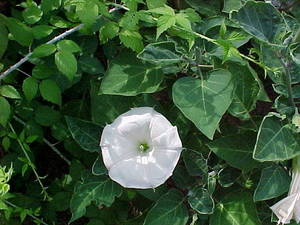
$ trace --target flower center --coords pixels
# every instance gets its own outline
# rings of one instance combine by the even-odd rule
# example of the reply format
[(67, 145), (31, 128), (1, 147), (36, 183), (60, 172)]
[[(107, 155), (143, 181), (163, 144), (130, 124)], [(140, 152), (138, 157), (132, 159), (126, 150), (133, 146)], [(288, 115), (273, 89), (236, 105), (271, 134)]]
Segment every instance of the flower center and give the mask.
[(146, 143), (141, 143), (139, 146), (139, 151), (144, 153), (145, 152), (149, 149), (149, 145)]

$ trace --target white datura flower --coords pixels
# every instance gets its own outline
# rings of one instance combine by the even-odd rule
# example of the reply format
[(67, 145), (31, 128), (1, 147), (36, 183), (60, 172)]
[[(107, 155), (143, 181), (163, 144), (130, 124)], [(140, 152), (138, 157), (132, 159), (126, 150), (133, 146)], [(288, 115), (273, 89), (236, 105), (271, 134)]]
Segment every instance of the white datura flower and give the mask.
[(161, 114), (157, 112), (152, 108), (148, 107), (141, 107), (139, 108), (134, 108), (116, 118), (113, 123), (105, 126), (101, 138), (100, 144), (104, 163), (109, 172), (110, 178), (125, 187), (130, 188), (137, 188), (141, 189), (154, 188), (162, 184), (171, 176), (176, 165), (179, 159), (182, 148), (182, 144), (176, 126), (174, 126)]
[(287, 197), (281, 200), (271, 207), (271, 208), (274, 213), (278, 218), (278, 224), (289, 224), (291, 219), (294, 219), (298, 224), (300, 221), (300, 157), (296, 157), (293, 161), (292, 180), (290, 185), (290, 189)]

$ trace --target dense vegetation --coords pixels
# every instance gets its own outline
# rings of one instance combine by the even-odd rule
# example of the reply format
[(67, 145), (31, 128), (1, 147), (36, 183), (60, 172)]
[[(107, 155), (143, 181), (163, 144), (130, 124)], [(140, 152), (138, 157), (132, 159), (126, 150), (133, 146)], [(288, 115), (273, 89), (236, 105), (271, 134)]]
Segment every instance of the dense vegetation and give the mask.
[[(274, 224), (277, 220), (269, 207), (285, 197), (289, 189), (291, 178), (292, 159), (300, 156), (300, 118), (297, 107), (300, 102), (300, 2), (296, 0), (257, 1), (253, 0), (127, 0), (120, 1), (99, 0), (1, 0), (0, 6), (0, 224), (10, 225), (27, 224), (150, 225), (242, 225)], [(111, 180), (103, 163), (99, 143), (103, 127), (132, 107), (152, 106), (177, 126), (183, 146), (183, 151), (172, 177), (165, 183), (154, 190), (150, 189), (145, 190), (124, 188)]]

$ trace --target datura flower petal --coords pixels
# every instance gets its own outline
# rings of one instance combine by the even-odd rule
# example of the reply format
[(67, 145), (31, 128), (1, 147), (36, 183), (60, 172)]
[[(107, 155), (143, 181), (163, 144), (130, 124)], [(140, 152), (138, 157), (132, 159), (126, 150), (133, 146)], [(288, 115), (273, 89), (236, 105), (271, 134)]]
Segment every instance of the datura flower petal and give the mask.
[(142, 107), (138, 108), (134, 108), (116, 118), (112, 124), (106, 126), (102, 133), (100, 144), (104, 163), (109, 172), (110, 178), (125, 187), (130, 188), (139, 188), (141, 189), (154, 188), (162, 184), (171, 176), (176, 165), (179, 159), (182, 148), (182, 144), (178, 132), (177, 127), (173, 126), (163, 115), (157, 112), (153, 108), (147, 107)]

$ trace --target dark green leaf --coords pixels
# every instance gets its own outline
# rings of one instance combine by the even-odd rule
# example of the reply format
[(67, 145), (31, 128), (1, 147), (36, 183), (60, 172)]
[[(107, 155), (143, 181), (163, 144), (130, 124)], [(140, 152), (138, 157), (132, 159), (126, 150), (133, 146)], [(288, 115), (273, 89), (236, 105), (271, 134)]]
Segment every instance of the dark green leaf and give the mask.
[(138, 54), (138, 58), (151, 63), (156, 64), (162, 65), (163, 64), (172, 64), (182, 62), (183, 60), (180, 54), (177, 50), (174, 42), (167, 41), (165, 42), (151, 43), (144, 48), (143, 51)]
[(201, 153), (199, 152), (188, 150), (187, 150), (183, 152), (183, 159), (185, 163), (185, 165), (188, 171), (191, 176), (207, 176), (208, 170), (207, 163), (205, 159)]
[(0, 24), (0, 59), (1, 59), (3, 55), (6, 51), (8, 42), (8, 33), (5, 26)]
[(33, 39), (33, 36), (32, 29), (24, 24), (18, 20), (14, 18), (7, 18), (8, 28), (14, 39), (20, 44), (24, 46), (28, 46), (32, 43)]
[(56, 83), (55, 81), (48, 79), (49, 80), (44, 80), (40, 83), (39, 87), (41, 95), (44, 99), (52, 103), (59, 105), (61, 105), (62, 98), (61, 94), (61, 90), (60, 89)]
[(99, 147), (100, 140), (100, 136), (102, 129), (102, 127), (98, 125), (91, 122), (72, 117), (65, 116), (66, 120), (70, 132), (74, 140), (80, 145), (82, 149), (92, 152), (99, 152), (100, 150), (100, 145)]
[(185, 77), (177, 80), (173, 86), (172, 94), (175, 105), (182, 111), (184, 115), (194, 123), (199, 130), (209, 138), (213, 139), (214, 134), (223, 115), (231, 104), (232, 98), (233, 84), (230, 73), (225, 70), (218, 70), (211, 72), (207, 80), (202, 81), (198, 79), (190, 77)]
[(95, 161), (92, 168), (92, 174), (97, 176), (100, 175), (107, 174), (108, 171), (107, 170), (103, 162), (102, 157), (99, 156)]
[(76, 185), (73, 195), (70, 202), (70, 208), (72, 213), (72, 217), (70, 221), (71, 222), (85, 215), (86, 207), (90, 205), (94, 200), (97, 205), (104, 205), (108, 207), (114, 202), (115, 198), (120, 196), (122, 192), (122, 188), (117, 184), (112, 181), (107, 177), (103, 176), (97, 176), (86, 180), (83, 182)]
[(36, 39), (40, 39), (48, 36), (52, 33), (54, 28), (50, 26), (46, 25), (37, 25), (32, 28), (33, 34)]
[(261, 124), (257, 138), (253, 155), (254, 159), (261, 161), (281, 161), (290, 159), (300, 154), (300, 150), (299, 141), (295, 137), (290, 126), (283, 121), (279, 118), (273, 115), (268, 115), (264, 117), (264, 118)]
[(58, 121), (59, 121), (60, 117), (60, 113), (57, 111), (52, 109), (51, 107), (41, 105), (37, 107), (35, 111), (35, 121), (39, 124), (43, 126), (50, 126), (54, 124)]
[(212, 214), (214, 210), (215, 205), (213, 200), (209, 192), (201, 187), (196, 187), (192, 189), (191, 189), (189, 193), (188, 201), (191, 207), (192, 208), (197, 212), (200, 214)]
[(150, 64), (140, 62), (133, 54), (124, 53), (112, 61), (110, 65), (107, 73), (102, 81), (100, 89), (100, 93), (106, 94), (119, 95), (130, 96), (134, 96), (141, 93), (152, 93), (158, 90), (161, 83), (163, 79), (163, 75), (162, 71), (155, 66)]
[(257, 162), (252, 158), (254, 145), (255, 145), (256, 134), (252, 133), (247, 133), (245, 134), (237, 134), (223, 137), (219, 138), (208, 144), (210, 150), (214, 152), (217, 156), (226, 161), (231, 166), (239, 169), (248, 171), (257, 166)]
[(187, 209), (183, 203), (184, 199), (180, 192), (174, 189), (171, 189), (170, 191), (162, 196), (150, 210), (147, 215), (143, 225), (159, 225), (163, 224), (182, 225), (186, 225), (188, 218), (188, 213)]
[(44, 79), (49, 77), (56, 74), (54, 73), (57, 73), (57, 69), (56, 71), (54, 68), (44, 64), (40, 64), (40, 65), (35, 66), (32, 71), (32, 76), (37, 79)]
[(274, 198), (279, 196), (288, 191), (290, 185), (291, 179), (286, 170), (284, 170), (281, 166), (277, 165), (273, 165), (263, 169), (261, 175), (260, 180), (256, 189), (253, 197), (254, 201), (260, 201)]
[(80, 57), (78, 62), (82, 71), (87, 73), (90, 74), (104, 74), (104, 68), (101, 62), (96, 58), (89, 55), (85, 55), (81, 57)]
[(255, 206), (253, 202), (251, 194), (245, 192), (240, 193), (231, 193), (226, 195), (223, 200), (218, 203), (214, 213), (210, 218), (210, 225), (239, 225), (243, 224), (252, 225), (262, 225), (258, 218)]
[(0, 123), (3, 127), (4, 126), (7, 124), (11, 111), (11, 108), (9, 103), (5, 98), (0, 96)]

